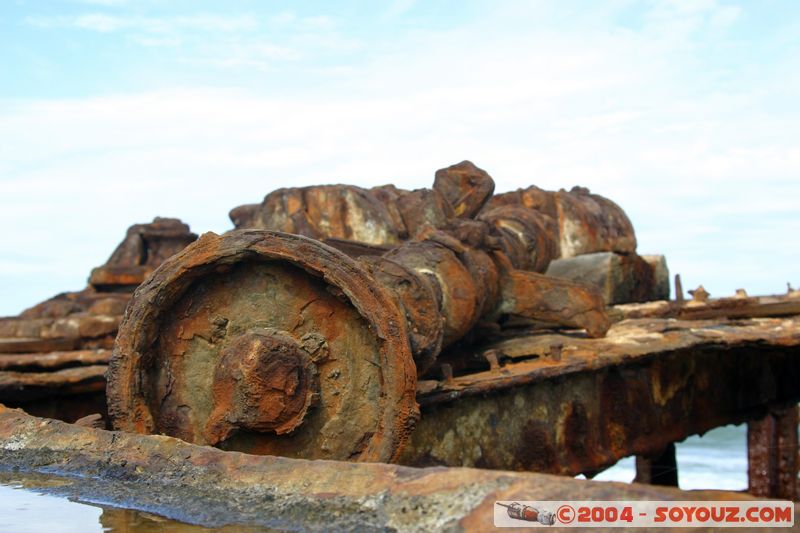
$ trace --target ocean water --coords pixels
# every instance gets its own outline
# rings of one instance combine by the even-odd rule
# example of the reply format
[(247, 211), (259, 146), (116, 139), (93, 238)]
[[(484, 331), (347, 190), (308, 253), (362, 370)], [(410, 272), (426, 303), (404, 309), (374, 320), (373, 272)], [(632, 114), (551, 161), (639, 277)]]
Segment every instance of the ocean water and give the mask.
[(33, 474), (0, 473), (0, 533), (201, 533), (213, 531), (224, 533), (273, 533), (273, 529), (251, 526), (232, 525), (219, 528), (209, 528), (181, 522), (144, 512), (75, 501), (67, 498), (48, 494), (48, 490), (57, 490), (59, 485), (67, 485), (71, 482), (62, 479)]
[[(747, 435), (746, 424), (736, 426), (726, 426), (714, 429), (702, 436), (693, 436), (676, 445), (679, 487), (684, 490), (711, 489), (738, 491), (746, 490), (748, 485), (747, 472)], [(602, 481), (617, 481), (630, 482), (635, 476), (635, 461), (633, 456), (622, 460), (613, 467), (597, 475), (594, 479)]]
[(11, 479), (0, 485), (0, 533), (41, 533), (47, 531), (66, 533), (79, 533), (103, 531), (99, 519), (102, 513), (102, 508), (73, 502), (64, 498), (42, 494), (26, 490), (21, 482)]

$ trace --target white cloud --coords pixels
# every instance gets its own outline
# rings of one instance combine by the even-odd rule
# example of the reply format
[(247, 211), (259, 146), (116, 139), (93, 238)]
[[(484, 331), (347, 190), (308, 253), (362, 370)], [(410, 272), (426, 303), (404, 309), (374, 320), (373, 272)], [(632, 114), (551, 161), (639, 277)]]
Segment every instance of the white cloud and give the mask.
[(124, 27), (136, 26), (133, 20), (101, 14), (89, 14), (76, 17), (71, 23), (78, 28), (91, 30), (104, 33), (116, 31)]
[(83, 4), (99, 6), (108, 7), (119, 7), (128, 4), (128, 0), (78, 0), (79, 3)]
[(124, 30), (130, 30), (157, 34), (174, 33), (187, 30), (209, 32), (226, 32), (253, 31), (259, 26), (256, 18), (250, 15), (225, 16), (210, 14), (201, 14), (189, 16), (157, 17), (150, 17), (119, 15), (110, 15), (103, 13), (87, 13), (75, 16), (38, 17), (34, 16), (24, 18), (27, 23), (42, 28), (74, 28), (106, 33)]
[(411, 10), (416, 4), (416, 0), (394, 0), (390, 5), (385, 14), (389, 17), (395, 17), (403, 14)]
[[(672, 270), (681, 272), (687, 288), (700, 283), (717, 296), (744, 285), (751, 293), (782, 291), (787, 280), (797, 286), (798, 253), (791, 245), (799, 231), (800, 119), (788, 89), (799, 81), (786, 75), (792, 56), (752, 76), (743, 71), (722, 82), (716, 75), (717, 64), (700, 59), (698, 39), (726, 7), (711, 3), (658, 7), (641, 29), (621, 31), (594, 13), (571, 29), (548, 29), (547, 20), (530, 22), (512, 9), (453, 30), (415, 32), (387, 41), (364, 43), (370, 53), (346, 67), (328, 63), (314, 71), (305, 49), (284, 41), (268, 41), (220, 59), (234, 61), (226, 68), (252, 68), (253, 57), (266, 69), (273, 60), (292, 60), (309, 69), (310, 82), (294, 91), (265, 89), (210, 90), (187, 87), (82, 99), (29, 103), (0, 108), (0, 181), (3, 200), (0, 223), (20, 230), (1, 234), (0, 255), (4, 271), (24, 275), (26, 263), (74, 273), (68, 286), (79, 287), (90, 268), (104, 261), (130, 224), (161, 215), (182, 217), (198, 232), (228, 230), (227, 211), (238, 204), (256, 202), (275, 187), (331, 182), (371, 185), (390, 182), (409, 188), (429, 186), (435, 169), (468, 158), (492, 173), (500, 191), (535, 184), (551, 189), (581, 184), (613, 199), (626, 209), (637, 227), (641, 252), (666, 252)], [(28, 258), (17, 260), (1, 250), (31, 250)], [(61, 283), (52, 292), (63, 289), (64, 279), (37, 273), (36, 279)], [(510, 31), (511, 21), (526, 27), (538, 24), (534, 31)], [(15, 300), (0, 312), (18, 312), (22, 304)], [(283, 15), (284, 24), (295, 24), (295, 16)], [(787, 105), (778, 105), (777, 94), (785, 94)], [(672, 47), (677, 35), (682, 46)]]

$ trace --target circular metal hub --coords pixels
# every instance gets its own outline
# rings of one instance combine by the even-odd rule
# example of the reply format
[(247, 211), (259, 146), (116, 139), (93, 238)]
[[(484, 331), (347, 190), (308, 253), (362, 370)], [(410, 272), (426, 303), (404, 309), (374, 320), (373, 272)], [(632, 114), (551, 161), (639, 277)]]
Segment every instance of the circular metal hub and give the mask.
[(214, 408), (205, 429), (205, 439), (211, 445), (227, 439), (236, 428), (260, 432), (274, 431), (278, 435), (292, 432), (302, 423), (309, 408), (317, 397), (316, 368), (310, 356), (297, 341), (286, 332), (266, 329), (260, 332), (250, 332), (239, 336), (223, 349), (214, 373), (213, 394)]

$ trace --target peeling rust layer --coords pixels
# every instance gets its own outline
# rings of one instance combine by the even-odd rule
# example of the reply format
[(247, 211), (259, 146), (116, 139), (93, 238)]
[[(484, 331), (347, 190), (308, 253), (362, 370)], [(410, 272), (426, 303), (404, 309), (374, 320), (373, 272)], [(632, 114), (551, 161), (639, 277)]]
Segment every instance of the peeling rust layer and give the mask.
[(648, 485), (590, 482), (546, 475), (453, 468), (418, 469), (386, 464), (313, 461), (242, 454), (189, 444), (170, 437), (140, 435), (91, 429), (38, 418), (0, 406), (0, 468), (65, 476), (57, 492), (74, 497), (140, 509), (172, 518), (213, 527), (234, 524), (271, 527), (285, 530), (338, 531), (485, 531), (492, 528), (494, 501), (507, 500), (750, 500), (749, 495), (712, 491), (687, 492)]
[(670, 443), (724, 425), (761, 417), (769, 408), (787, 406), (800, 401), (800, 316), (784, 319), (755, 319), (735, 321), (680, 321), (672, 319), (627, 320), (614, 325), (604, 340), (549, 334), (535, 335), (496, 342), (463, 357), (490, 367), (481, 350), (490, 350), (504, 366), (439, 381), (419, 382), (417, 398), (423, 409), (421, 421), (400, 460), (403, 465), (456, 465), (590, 475), (629, 455), (657, 455)]

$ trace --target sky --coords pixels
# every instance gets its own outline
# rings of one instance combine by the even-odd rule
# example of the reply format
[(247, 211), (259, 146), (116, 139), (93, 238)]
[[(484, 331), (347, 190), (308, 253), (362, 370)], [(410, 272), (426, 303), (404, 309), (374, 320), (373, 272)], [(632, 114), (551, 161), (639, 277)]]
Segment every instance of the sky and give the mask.
[(785, 293), (787, 282), (800, 286), (800, 104), (800, 2), (786, 1), (490, 1), (300, 2), (173, 0), (1, 0), (0, 19), (0, 315), (12, 315), (58, 292), (82, 289), (91, 269), (105, 262), (130, 225), (162, 216), (180, 217), (197, 233), (232, 229), (227, 212), (238, 204), (257, 203), (274, 188), (338, 182), (367, 186), (391, 183), (408, 189), (431, 186), (435, 170), (466, 159), (491, 173), (499, 192), (534, 185), (553, 190), (580, 184), (621, 204), (634, 223), (641, 253), (665, 253), (672, 274), (680, 273), (686, 289), (702, 284), (713, 296), (730, 295), (741, 286), (751, 294)]

